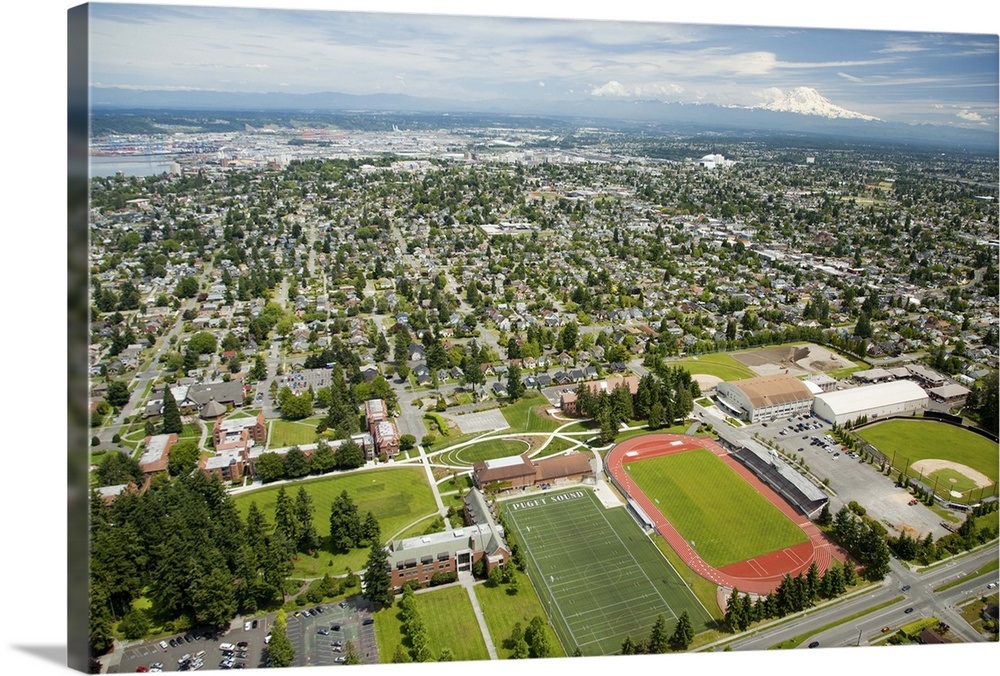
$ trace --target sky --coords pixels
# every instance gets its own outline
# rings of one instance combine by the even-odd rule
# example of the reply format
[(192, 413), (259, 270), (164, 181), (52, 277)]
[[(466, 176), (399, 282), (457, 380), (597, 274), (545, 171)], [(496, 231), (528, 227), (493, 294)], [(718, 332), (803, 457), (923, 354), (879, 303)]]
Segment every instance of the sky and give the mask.
[[(859, 30), (759, 25), (714, 25), (707, 23), (536, 18), (278, 9), (288, 3), (272, 2), (270, 8), (163, 5), (93, 4), (91, 18), (91, 85), (96, 88), (306, 93), (402, 94), (469, 103), (500, 99), (537, 102), (632, 99), (739, 106), (760, 106), (797, 87), (810, 87), (838, 107), (888, 121), (993, 129), (998, 125), (998, 45), (997, 34), (868, 29)], [(346, 3), (328, 2), (313, 6), (339, 8)]]

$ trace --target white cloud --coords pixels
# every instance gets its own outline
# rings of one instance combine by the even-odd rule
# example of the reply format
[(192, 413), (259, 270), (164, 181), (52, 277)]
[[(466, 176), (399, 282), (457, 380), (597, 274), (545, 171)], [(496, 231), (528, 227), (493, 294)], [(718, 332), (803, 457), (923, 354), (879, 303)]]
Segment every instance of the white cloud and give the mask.
[(613, 80), (593, 89), (589, 92), (593, 96), (604, 96), (663, 99), (671, 99), (684, 92), (684, 88), (674, 84), (662, 85), (654, 83), (626, 86), (617, 81)]
[(981, 115), (973, 111), (966, 109), (964, 109), (956, 114), (959, 118), (967, 121), (978, 122), (984, 122), (984, 121)]
[(838, 72), (837, 75), (842, 78), (846, 79), (852, 82), (861, 83), (864, 81), (863, 79), (843, 72)]

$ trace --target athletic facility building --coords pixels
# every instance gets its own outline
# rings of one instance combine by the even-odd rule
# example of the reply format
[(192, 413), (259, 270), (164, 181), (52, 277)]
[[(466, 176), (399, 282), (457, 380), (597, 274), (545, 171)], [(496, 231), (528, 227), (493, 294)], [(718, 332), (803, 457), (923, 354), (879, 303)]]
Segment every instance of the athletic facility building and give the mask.
[(869, 420), (888, 416), (912, 414), (926, 409), (929, 403), (928, 394), (917, 384), (910, 380), (898, 380), (816, 395), (812, 412), (818, 417), (828, 422), (842, 425), (866, 415)]
[(473, 465), (472, 479), (476, 487), (487, 492), (497, 492), (515, 489), (522, 489), (531, 486), (566, 481), (579, 481), (594, 474), (588, 455), (577, 452), (567, 452), (561, 454), (533, 461), (525, 453), (518, 456), (511, 456), (478, 462)]
[(776, 452), (751, 439), (738, 439), (734, 436), (725, 434), (729, 430), (720, 430), (720, 442), (731, 451), (732, 456), (801, 513), (810, 518), (816, 516), (829, 499), (824, 491), (781, 459)]
[(802, 381), (790, 375), (779, 374), (727, 382), (720, 382), (716, 387), (717, 398), (723, 409), (748, 422), (755, 422), (807, 412), (813, 404), (814, 394)]

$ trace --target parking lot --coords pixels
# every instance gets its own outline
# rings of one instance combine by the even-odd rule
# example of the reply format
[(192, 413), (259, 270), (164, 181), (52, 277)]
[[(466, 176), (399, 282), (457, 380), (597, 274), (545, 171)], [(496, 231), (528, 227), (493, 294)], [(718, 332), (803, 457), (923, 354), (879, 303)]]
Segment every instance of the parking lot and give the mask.
[(347, 642), (353, 642), (363, 663), (377, 664), (379, 660), (373, 623), (364, 624), (366, 620), (371, 620), (371, 607), (366, 600), (358, 596), (337, 604), (324, 604), (319, 607), (322, 612), (316, 613), (314, 607), (288, 614), (287, 633), (296, 653), (292, 666), (329, 666), (343, 663)]
[(811, 473), (821, 480), (826, 478), (837, 495), (831, 499), (830, 508), (833, 514), (844, 504), (854, 501), (865, 507), (871, 517), (881, 522), (892, 523), (897, 530), (908, 529), (922, 536), (930, 532), (937, 538), (948, 532), (940, 525), (941, 518), (921, 503), (910, 505), (911, 496), (907, 490), (895, 486), (894, 481), (880, 473), (877, 467), (861, 462), (859, 457), (853, 457), (838, 444), (827, 439), (831, 426), (815, 416), (805, 415), (779, 419), (753, 425), (746, 429), (752, 433), (756, 432), (766, 439), (775, 441), (788, 452), (802, 456)]
[[(252, 619), (250, 630), (245, 630), (242, 623), (223, 633), (211, 634), (206, 631), (197, 631), (165, 637), (166, 649), (160, 645), (161, 638), (124, 649), (120, 663), (109, 668), (109, 673), (123, 673), (141, 671), (182, 671), (215, 670), (223, 668), (254, 668), (262, 666), (264, 639), (273, 620), (273, 614)], [(225, 667), (221, 666), (226, 655), (220, 647), (228, 643), (235, 648), (227, 653), (232, 657), (231, 666)], [(186, 664), (182, 661), (185, 656), (190, 656)], [(258, 623), (256, 629), (252, 625), (253, 619)]]

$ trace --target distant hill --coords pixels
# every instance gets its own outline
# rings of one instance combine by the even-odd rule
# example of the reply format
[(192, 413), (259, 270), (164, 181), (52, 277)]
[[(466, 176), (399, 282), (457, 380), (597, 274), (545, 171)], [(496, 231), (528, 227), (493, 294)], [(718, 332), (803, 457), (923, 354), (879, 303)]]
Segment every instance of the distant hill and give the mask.
[[(335, 111), (378, 113), (444, 113), (493, 114), (575, 118), (627, 122), (647, 122), (682, 127), (726, 131), (738, 130), (788, 134), (805, 134), (873, 142), (940, 146), (996, 154), (1000, 137), (995, 129), (976, 130), (932, 125), (910, 125), (886, 122), (840, 109), (805, 92), (791, 92), (789, 102), (773, 102), (780, 110), (755, 109), (709, 105), (671, 104), (655, 101), (596, 98), (579, 101), (528, 102), (504, 100), (474, 102), (454, 101), (389, 94), (355, 95), (333, 92), (302, 95), (275, 93), (242, 93), (236, 92), (91, 89), (92, 108), (206, 111), (288, 112), (317, 113)], [(803, 115), (802, 106), (821, 111)], [(786, 108), (800, 106), (795, 113)]]

